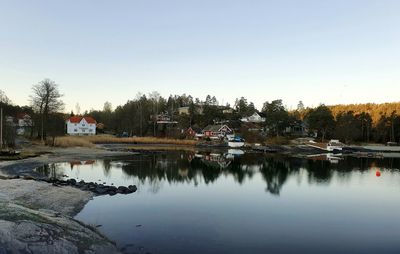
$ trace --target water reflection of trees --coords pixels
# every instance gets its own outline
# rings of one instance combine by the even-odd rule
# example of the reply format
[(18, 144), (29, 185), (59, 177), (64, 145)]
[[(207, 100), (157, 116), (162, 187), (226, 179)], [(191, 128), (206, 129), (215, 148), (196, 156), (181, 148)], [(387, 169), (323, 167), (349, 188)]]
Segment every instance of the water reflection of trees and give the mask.
[[(335, 163), (320, 159), (308, 159), (292, 158), (278, 155), (270, 156), (259, 154), (247, 154), (238, 157), (228, 156), (224, 154), (209, 153), (201, 156), (196, 156), (189, 152), (174, 152), (142, 154), (118, 159), (107, 158), (102, 161), (102, 169), (105, 176), (111, 175), (112, 169), (116, 167), (121, 168), (126, 177), (136, 179), (138, 185), (148, 185), (150, 192), (157, 192), (161, 189), (164, 182), (171, 184), (178, 183), (187, 183), (196, 186), (200, 183), (212, 184), (223, 176), (230, 176), (239, 184), (260, 174), (266, 185), (265, 191), (274, 195), (279, 195), (283, 187), (291, 177), (295, 177), (300, 181), (305, 179), (312, 184), (330, 184), (333, 179), (340, 182), (348, 181), (354, 171), (363, 172), (373, 168), (399, 170), (400, 166), (400, 159), (348, 158)], [(56, 178), (62, 178), (67, 164), (49, 164), (35, 170), (41, 174)]]
[(151, 189), (156, 193), (160, 188), (160, 184), (165, 181), (169, 183), (191, 183), (196, 185), (200, 182), (207, 184), (212, 184), (223, 175), (231, 175), (240, 185), (244, 182), (246, 178), (251, 179), (255, 174), (260, 173), (266, 184), (266, 191), (275, 195), (279, 195), (282, 188), (289, 178), (306, 172), (308, 183), (323, 184), (329, 184), (334, 176), (337, 181), (347, 181), (353, 171), (364, 171), (368, 170), (372, 167), (398, 169), (400, 168), (400, 159), (347, 158), (336, 163), (330, 163), (329, 161), (308, 159), (292, 158), (281, 156), (266, 156), (258, 154), (246, 154), (242, 156), (234, 158), (224, 166), (216, 160), (209, 160), (202, 158), (193, 158), (194, 156), (188, 152), (171, 152), (169, 153), (160, 153), (139, 155), (123, 164), (122, 169), (126, 175), (136, 177), (142, 184), (146, 183), (151, 185)]
[(36, 173), (37, 172), (50, 178), (55, 179), (59, 179), (63, 177), (64, 175), (64, 171), (60, 169), (62, 169), (62, 168), (60, 164), (46, 164), (36, 169)]

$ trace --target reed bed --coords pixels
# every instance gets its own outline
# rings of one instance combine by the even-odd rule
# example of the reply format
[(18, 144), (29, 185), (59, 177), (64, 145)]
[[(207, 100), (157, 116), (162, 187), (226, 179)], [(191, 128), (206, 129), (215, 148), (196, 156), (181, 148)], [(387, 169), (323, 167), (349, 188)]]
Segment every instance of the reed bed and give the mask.
[(55, 140), (54, 146), (59, 147), (65, 147), (63, 148), (70, 147), (86, 147), (91, 148), (95, 146), (92, 142), (82, 137), (64, 136), (62, 137), (57, 137)]
[(98, 135), (94, 136), (89, 136), (81, 137), (84, 139), (94, 144), (150, 144), (160, 144), (181, 145), (192, 146), (197, 144), (197, 141), (193, 140), (170, 139), (166, 138), (146, 137), (134, 137), (120, 138), (109, 135)]

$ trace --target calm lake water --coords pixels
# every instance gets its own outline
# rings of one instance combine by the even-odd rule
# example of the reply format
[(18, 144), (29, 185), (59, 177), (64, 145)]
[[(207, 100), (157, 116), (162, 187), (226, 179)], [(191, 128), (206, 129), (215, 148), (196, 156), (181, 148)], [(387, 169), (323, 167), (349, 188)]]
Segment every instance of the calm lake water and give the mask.
[[(209, 153), (195, 154), (191, 152), (165, 152), (94, 161), (61, 163), (40, 169), (43, 173), (68, 178), (125, 186), (133, 184), (137, 185), (139, 191), (128, 195), (100, 196), (89, 202), (75, 218), (93, 225), (103, 225), (98, 229), (115, 242), (124, 253), (151, 253), (156, 254), (175, 253), (373, 253), (400, 253), (400, 159), (363, 159), (349, 158), (342, 160), (320, 157), (309, 160), (256, 154), (246, 154), (235, 157), (229, 154)], [(378, 168), (381, 172), (381, 177), (375, 176)]]

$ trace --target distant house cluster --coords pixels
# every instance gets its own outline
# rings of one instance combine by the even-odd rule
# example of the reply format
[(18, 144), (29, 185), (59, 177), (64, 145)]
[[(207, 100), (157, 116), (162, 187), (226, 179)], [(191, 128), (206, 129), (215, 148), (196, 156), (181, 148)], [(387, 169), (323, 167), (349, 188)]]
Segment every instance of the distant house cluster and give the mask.
[(83, 116), (73, 116), (66, 120), (66, 126), (67, 134), (70, 135), (84, 136), (91, 135), (96, 135), (96, 127), (97, 123), (96, 120), (91, 117), (87, 116), (81, 117)]
[[(240, 119), (240, 128), (234, 128), (230, 125), (236, 126), (234, 124), (224, 120), (216, 121), (214, 125), (209, 125), (203, 128), (195, 127), (191, 126), (191, 127), (187, 129), (185, 133), (187, 138), (200, 139), (215, 139), (230, 138), (235, 136), (235, 130), (241, 132), (247, 132), (249, 136), (254, 134), (267, 136), (266, 135), (268, 132), (268, 128), (265, 127), (266, 117), (265, 115), (261, 113), (256, 112), (251, 115)], [(284, 129), (284, 133), (291, 135), (298, 136), (306, 136), (308, 131), (304, 122), (302, 121), (298, 121), (291, 124)]]
[(16, 134), (21, 136), (30, 134), (33, 127), (33, 123), (32, 119), (30, 115), (26, 113), (18, 113), (15, 117), (11, 116), (6, 116), (5, 119), (6, 123), (10, 126), (16, 129)]

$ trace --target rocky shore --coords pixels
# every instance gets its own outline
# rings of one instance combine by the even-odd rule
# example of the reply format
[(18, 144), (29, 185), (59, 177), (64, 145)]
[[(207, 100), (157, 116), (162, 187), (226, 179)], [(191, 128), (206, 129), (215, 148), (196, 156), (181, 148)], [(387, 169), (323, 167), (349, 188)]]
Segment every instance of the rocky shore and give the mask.
[(16, 161), (0, 161), (0, 253), (112, 253), (119, 253), (115, 244), (102, 235), (96, 228), (73, 219), (76, 214), (80, 212), (87, 202), (97, 195), (103, 195), (128, 194), (136, 191), (136, 186), (119, 187), (107, 186), (95, 183), (77, 182), (73, 180), (45, 179), (32, 169), (51, 163), (73, 160), (82, 160), (129, 155), (133, 153), (107, 151), (103, 149), (75, 148), (50, 148), (37, 146), (39, 147), (28, 148), (43, 155)]
[(9, 179), (5, 180), (0, 180), (0, 253), (119, 253), (115, 245), (97, 231), (94, 227), (86, 225), (73, 219), (73, 218), (94, 195), (93, 193), (80, 190), (71, 186), (55, 187), (48, 183), (39, 181), (22, 179)]

